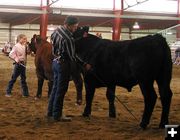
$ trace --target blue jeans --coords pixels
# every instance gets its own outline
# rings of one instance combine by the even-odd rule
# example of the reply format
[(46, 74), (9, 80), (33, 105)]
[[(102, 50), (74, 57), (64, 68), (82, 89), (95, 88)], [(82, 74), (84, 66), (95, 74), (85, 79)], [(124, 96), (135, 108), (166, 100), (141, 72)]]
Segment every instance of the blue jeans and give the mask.
[(14, 67), (13, 73), (11, 79), (8, 84), (6, 92), (7, 92), (7, 94), (11, 95), (11, 93), (13, 86), (16, 81), (17, 77), (20, 76), (21, 78), (21, 82), (22, 92), (23, 90), (22, 94), (25, 96), (29, 96), (29, 93), (26, 81), (26, 69), (25, 67), (21, 65), (16, 63)]
[(53, 87), (49, 100), (48, 107), (48, 111), (47, 115), (49, 116), (53, 116), (55, 120), (58, 120), (62, 115), (63, 105), (65, 93), (67, 92), (69, 82), (70, 74), (70, 63), (69, 61), (63, 62), (62, 63), (58, 61), (53, 61), (52, 65), (54, 78), (53, 79)]
[[(54, 116), (53, 113), (54, 108), (55, 106), (59, 106), (58, 104), (57, 97), (59, 93), (58, 90), (60, 89), (58, 89), (60, 74), (60, 65), (58, 61), (54, 61), (52, 62), (53, 76), (53, 86), (51, 94), (49, 99), (48, 108), (48, 114), (46, 115), (50, 116)], [(58, 116), (59, 116), (59, 114), (55, 115)], [(57, 110), (56, 112), (58, 112)]]

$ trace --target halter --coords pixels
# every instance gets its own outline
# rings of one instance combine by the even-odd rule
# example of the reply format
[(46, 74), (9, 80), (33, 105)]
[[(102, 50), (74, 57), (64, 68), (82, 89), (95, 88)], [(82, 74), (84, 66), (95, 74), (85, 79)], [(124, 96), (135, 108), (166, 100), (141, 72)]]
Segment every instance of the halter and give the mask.
[(83, 38), (89, 37), (88, 36), (88, 32), (84, 32), (83, 35), (73, 40), (77, 41)]

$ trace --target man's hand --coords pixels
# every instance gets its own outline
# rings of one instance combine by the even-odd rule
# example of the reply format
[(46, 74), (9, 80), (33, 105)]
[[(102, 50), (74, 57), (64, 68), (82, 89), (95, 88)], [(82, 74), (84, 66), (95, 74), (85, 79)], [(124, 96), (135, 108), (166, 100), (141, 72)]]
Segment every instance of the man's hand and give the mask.
[(90, 64), (85, 64), (85, 70), (89, 71), (92, 67)]

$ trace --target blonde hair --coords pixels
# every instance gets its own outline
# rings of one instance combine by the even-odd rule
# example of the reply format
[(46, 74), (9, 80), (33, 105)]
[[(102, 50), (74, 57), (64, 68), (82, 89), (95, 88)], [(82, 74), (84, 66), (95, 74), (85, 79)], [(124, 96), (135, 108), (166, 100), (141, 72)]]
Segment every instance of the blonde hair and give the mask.
[(22, 39), (24, 37), (25, 37), (27, 36), (23, 34), (19, 34), (17, 37), (16, 43), (17, 42), (21, 41), (19, 40)]

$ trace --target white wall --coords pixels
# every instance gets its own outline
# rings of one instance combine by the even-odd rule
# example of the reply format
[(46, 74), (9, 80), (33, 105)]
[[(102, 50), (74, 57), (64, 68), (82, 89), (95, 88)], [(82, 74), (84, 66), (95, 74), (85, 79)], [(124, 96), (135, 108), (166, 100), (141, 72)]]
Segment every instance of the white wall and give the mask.
[[(39, 34), (39, 30), (40, 26), (36, 24), (29, 24), (14, 26), (13, 25), (10, 32), (9, 28), (9, 24), (1, 23), (0, 24), (0, 47), (2, 48), (5, 43), (6, 42), (11, 40), (12, 43), (16, 43), (15, 42), (17, 35), (21, 34), (25, 34), (27, 36), (28, 40), (29, 42), (30, 40), (34, 34)], [(110, 27), (91, 27), (89, 32), (95, 35), (96, 35), (97, 32), (101, 33), (103, 38), (106, 39), (112, 39), (112, 28)], [(158, 30), (133, 30), (131, 34), (131, 39), (136, 38), (150, 34), (152, 34), (156, 32), (158, 32)], [(129, 39), (129, 29), (127, 28), (123, 28), (122, 31), (121, 36), (121, 40), (125, 40)], [(176, 40), (176, 36), (174, 35), (170, 35), (166, 36), (168, 41), (170, 42), (174, 42)], [(47, 34), (48, 37), (50, 37), (50, 36), (53, 31), (48, 31)], [(57, 27), (57, 25), (54, 25), (54, 27)]]
[(33, 34), (39, 34), (39, 25), (32, 25), (28, 24), (24, 25), (14, 26), (11, 27), (11, 31), (10, 32), (9, 25), (9, 24), (0, 23), (0, 47), (2, 48), (7, 41), (11, 41), (12, 44), (15, 44), (16, 39), (19, 34), (24, 34), (28, 37), (27, 38), (29, 42), (31, 38), (32, 38)]
[(9, 40), (9, 24), (1, 23), (0, 24), (0, 47), (7, 41)]

